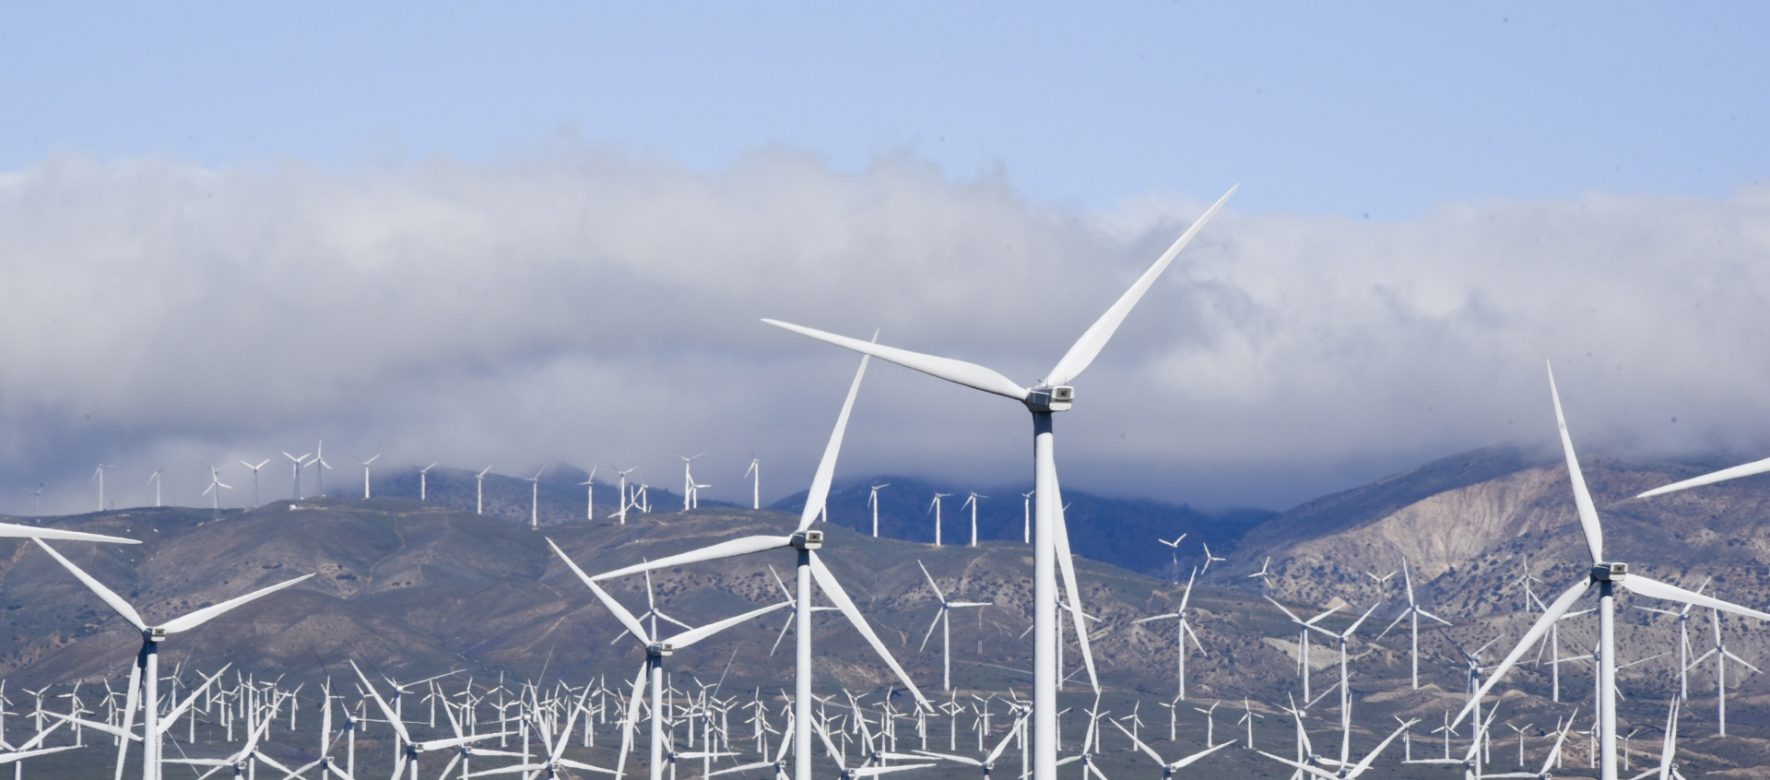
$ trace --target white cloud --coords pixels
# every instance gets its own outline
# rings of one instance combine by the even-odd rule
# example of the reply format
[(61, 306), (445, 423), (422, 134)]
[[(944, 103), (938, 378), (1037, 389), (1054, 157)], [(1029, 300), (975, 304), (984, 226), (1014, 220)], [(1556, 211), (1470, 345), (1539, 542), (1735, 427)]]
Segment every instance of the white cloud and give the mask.
[[(205, 479), (196, 462), (268, 457), (325, 436), (340, 453), (386, 451), (390, 462), (492, 463), (510, 473), (551, 461), (643, 463), (664, 484), (679, 451), (710, 450), (704, 477), (735, 497), (752, 450), (770, 461), (771, 493), (797, 489), (826, 433), (853, 361), (843, 353), (758, 324), (767, 315), (864, 336), (877, 326), (889, 343), (981, 361), (1031, 383), (1216, 192), (1142, 198), (1106, 215), (1027, 203), (1000, 173), (955, 182), (920, 160), (893, 156), (851, 174), (795, 152), (766, 150), (712, 175), (562, 142), (491, 167), (440, 160), (342, 174), (303, 167), (214, 171), (161, 160), (111, 164), (72, 154), (0, 176), (0, 264), (6, 271), (0, 325), (0, 468), (17, 487), (55, 481), (61, 509), (87, 506), (78, 484), (99, 459), (121, 463), (131, 486), (158, 465), (168, 470), (169, 498), (193, 502)], [(1723, 201), (1594, 195), (1571, 202), (1454, 204), (1407, 223), (1225, 212), (1179, 261), (1081, 382), (1079, 410), (1063, 418), (1060, 457), (1068, 483), (1200, 502), (1283, 505), (1431, 456), (1498, 441), (1542, 442), (1553, 436), (1540, 361), (1555, 359), (1576, 437), (1593, 451), (1770, 448), (1770, 362), (1762, 359), (1770, 275), (1770, 191), (1749, 189)], [(886, 469), (948, 474), (958, 483), (1022, 479), (1028, 470), (1026, 419), (1011, 405), (880, 364), (869, 378), (844, 463), (847, 474)], [(267, 495), (280, 495), (287, 472), (267, 469)]]

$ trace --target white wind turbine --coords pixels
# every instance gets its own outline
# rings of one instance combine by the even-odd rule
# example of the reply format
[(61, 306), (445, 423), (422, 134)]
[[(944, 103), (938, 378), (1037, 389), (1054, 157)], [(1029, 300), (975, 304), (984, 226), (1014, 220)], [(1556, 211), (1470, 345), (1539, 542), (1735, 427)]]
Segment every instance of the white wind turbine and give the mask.
[(992, 605), (988, 602), (950, 601), (939, 588), (923, 564), (918, 559), (918, 565), (936, 596), (939, 606), (937, 613), (927, 629), (919, 651), (924, 650), (936, 627), (941, 627), (943, 636), (943, 689), (952, 692), (950, 678), (950, 613), (952, 609), (965, 608), (979, 608)]
[(586, 519), (592, 522), (595, 518), (594, 513), (594, 478), (598, 467), (593, 465), (592, 469), (588, 472), (586, 480), (577, 485), (586, 487)]
[(609, 517), (618, 517), (621, 525), (626, 523), (627, 511), (631, 503), (627, 488), (627, 475), (637, 469), (637, 467), (631, 467), (627, 469), (617, 469), (619, 501), (617, 510), (609, 515)]
[(1370, 769), (1375, 760), (1391, 742), (1419, 721), (1411, 720), (1405, 722), (1381, 742), (1356, 765), (1351, 765), (1349, 760), (1340, 761), (1337, 770), (1330, 771), (1323, 766), (1332, 760), (1315, 755), (1309, 743), (1300, 718), (1300, 711), (1293, 709), (1292, 713), (1307, 754), (1303, 761), (1296, 761), (1271, 754), (1264, 751), (1255, 751), (1264, 756), (1325, 780), (1352, 780)]
[(363, 496), (365, 500), (371, 498), (371, 464), (379, 458), (382, 454), (378, 453), (366, 459), (358, 459), (363, 468)]
[(1203, 549), (1205, 558), (1203, 567), (1200, 573), (1208, 573), (1209, 566), (1213, 562), (1225, 562), (1226, 558), (1219, 556), (1215, 556), (1211, 551), (1207, 542), (1201, 542)]
[(682, 511), (686, 512), (693, 508), (693, 497), (696, 490), (696, 484), (691, 473), (691, 467), (692, 461), (704, 455), (704, 451), (691, 456), (679, 456), (684, 465), (683, 506)]
[(106, 508), (105, 483), (104, 484), (105, 469), (116, 467), (111, 464), (107, 464), (99, 463), (96, 468), (95, 471), (89, 481), (96, 481), (97, 486), (98, 506), (98, 511), (103, 512)]
[(438, 462), (434, 462), (419, 469), (420, 481), (420, 500), (422, 504), (427, 501), (427, 473), (438, 465)]
[(534, 476), (525, 479), (531, 483), (532, 500), (531, 505), (531, 530), (538, 530), (538, 485), (541, 474), (545, 471), (544, 467), (537, 471)]
[(977, 512), (980, 500), (988, 500), (988, 496), (981, 495), (975, 491), (970, 491), (968, 496), (961, 509), (970, 508), (970, 547), (976, 547), (978, 539)]
[[(1062, 502), (1054, 456), (1053, 414), (1070, 409), (1076, 396), (1071, 382), (1085, 371), (1153, 283), (1233, 193), (1233, 187), (1216, 202), (1084, 332), (1043, 379), (1030, 388), (1023, 387), (998, 372), (973, 363), (908, 351), (772, 320), (765, 321), (800, 334), (852, 349), (981, 391), (1006, 397), (1025, 405), (1033, 421), (1036, 543), (1034, 547), (1034, 685), (1033, 706), (1034, 780), (1055, 780), (1057, 753), (1057, 582), (1060, 569), (1065, 589), (1080, 604), (1061, 509)], [(1098, 689), (1080, 609), (1073, 613), (1092, 684)]]
[(1172, 762), (1168, 761), (1116, 721), (1111, 721), (1113, 725), (1126, 735), (1140, 751), (1156, 762), (1162, 769), (1162, 777), (1166, 780), (1174, 777), (1177, 771), (1186, 767), (1233, 743), (1233, 739), (1210, 746), (1205, 749), (1183, 757)]
[(294, 455), (282, 450), (284, 456), (291, 461), (292, 475), (292, 501), (299, 501), (302, 497), (300, 483), (301, 468), (307, 463), (312, 453), (306, 453), (300, 456)]
[(927, 511), (932, 512), (934, 519), (934, 543), (936, 547), (941, 546), (942, 540), (941, 501), (944, 497), (950, 497), (953, 494), (936, 492)]
[[(139, 688), (141, 709), (144, 714), (143, 780), (159, 780), (161, 742), (158, 657), (159, 645), (172, 635), (192, 630), (234, 609), (310, 578), (312, 574), (303, 575), (190, 613), (157, 625), (149, 625), (128, 602), (64, 557), (40, 539), (33, 540), (142, 635), (142, 646), (131, 672), (122, 728), (126, 733), (131, 728), (137, 705)], [(120, 779), (129, 740), (120, 740), (116, 773)]]
[[(419, 780), (419, 755), (425, 752), (462, 747), (473, 742), (505, 736), (510, 732), (490, 732), (432, 740), (421, 741), (412, 739), (400, 714), (381, 695), (352, 659), (350, 663), (363, 687), (382, 713), (388, 725), (395, 731), (400, 749), (390, 779), (396, 780), (409, 769), (409, 780)], [(437, 777), (445, 777), (460, 758), (460, 752)], [(578, 709), (572, 708), (570, 715), (575, 719)], [(571, 721), (566, 723), (569, 730)]]
[(1589, 575), (1564, 591), (1538, 619), (1454, 720), (1459, 724), (1526, 651), (1592, 586), (1598, 586), (1600, 630), (1598, 741), (1601, 753), (1600, 769), (1602, 780), (1617, 780), (1615, 685), (1616, 660), (1614, 626), (1614, 588), (1619, 585), (1637, 595), (1706, 607), (1768, 621), (1768, 614), (1697, 593), (1632, 572), (1629, 564), (1605, 557), (1601, 522), (1577, 459), (1550, 369), (1549, 383), (1575, 504), (1592, 563)]
[[(1691, 645), (1689, 638), (1688, 624), (1692, 605), (1686, 604), (1675, 611), (1636, 604), (1636, 608), (1648, 612), (1672, 616), (1677, 619), (1678, 633), (1679, 700), (1688, 700), (1688, 670), (1691, 664), (1688, 657)], [(1702, 593), (1710, 583), (1710, 578), (1705, 578), (1704, 582), (1695, 592)], [(1717, 647), (1721, 646), (1717, 634)]]
[(1412, 689), (1419, 689), (1418, 674), (1419, 657), (1418, 642), (1419, 621), (1421, 617), (1436, 621), (1446, 626), (1452, 626), (1450, 622), (1420, 608), (1417, 603), (1407, 562), (1404, 557), (1402, 568), (1407, 606), (1375, 639), (1379, 640), (1404, 619), (1411, 619), (1411, 673)]
[(323, 440), (320, 440), (316, 449), (313, 463), (316, 465), (315, 474), (316, 481), (315, 486), (317, 494), (322, 498), (326, 497), (326, 493), (324, 487), (323, 477), (324, 471), (332, 468), (329, 463), (323, 458)]
[(1177, 551), (1178, 547), (1188, 534), (1184, 532), (1172, 540), (1167, 540), (1157, 537), (1158, 542), (1171, 548), (1171, 565), (1170, 569), (1172, 574), (1174, 583), (1178, 585), (1178, 570)]
[(878, 538), (878, 491), (889, 486), (889, 483), (877, 483), (871, 485), (867, 504), (871, 511), (872, 519), (872, 538)]
[[(813, 581), (882, 659), (925, 712), (933, 708), (868, 623), (844, 588), (816, 554), (823, 544), (824, 532), (810, 528), (824, 510), (846, 427), (869, 359), (863, 357), (814, 475), (797, 530), (789, 536), (749, 536), (718, 543), (708, 547), (631, 566), (599, 575), (596, 580), (785, 548), (795, 549), (797, 557), (795, 596), (791, 602), (795, 609), (795, 669), (794, 718), (797, 723), (812, 723), (812, 645)], [(811, 780), (811, 731), (805, 728), (794, 731), (794, 778)], [(587, 583), (591, 580), (567, 558), (566, 563)], [(555, 553), (565, 560), (564, 553), (555, 546)]]
[(759, 491), (760, 469), (761, 460), (753, 456), (751, 461), (744, 475), (752, 478), (752, 510), (759, 510), (760, 506), (759, 498), (760, 494)]
[(1271, 557), (1267, 555), (1260, 570), (1245, 576), (1248, 578), (1257, 578), (1261, 580), (1263, 588), (1270, 588), (1270, 573), (1269, 568)]
[[(260, 470), (271, 462), (270, 459), (266, 459), (256, 464), (252, 464), (243, 460), (238, 461), (244, 466), (250, 469), (253, 475), (253, 492), (252, 507), (255, 508), (260, 504), (259, 485), (259, 480)], [(158, 506), (158, 494), (156, 494), (156, 506)], [(155, 473), (157, 478), (158, 473), (157, 470)]]
[(1177, 619), (1177, 675), (1178, 697), (1183, 701), (1186, 697), (1186, 641), (1189, 635), (1193, 644), (1202, 655), (1208, 655), (1186, 618), (1186, 610), (1189, 603), (1190, 595), (1198, 570), (1195, 566), (1191, 573), (1179, 607), (1174, 613), (1161, 614), (1136, 620), (1133, 624), (1138, 624), (1167, 619)]
[[(155, 469), (147, 481), (154, 486), (155, 494), (154, 508), (158, 508), (162, 507), (162, 494), (161, 469)], [(40, 487), (36, 493), (40, 496), (41, 489)]]
[(476, 515), (483, 515), (483, 482), (492, 465), (489, 465), (476, 474)]
[(1322, 619), (1340, 610), (1340, 605), (1336, 605), (1318, 614), (1306, 621), (1268, 595), (1262, 596), (1281, 610), (1291, 622), (1299, 627), (1299, 670), (1305, 702), (1312, 700), (1310, 683), (1311, 663), (1309, 633), (1313, 630), (1334, 635), (1316, 625)]
[(212, 510), (215, 516), (219, 517), (219, 498), (221, 489), (233, 489), (230, 485), (223, 483), (219, 478), (220, 466), (210, 466), (211, 481), (201, 494), (212, 496)]
[(1698, 666), (1709, 658), (1714, 656), (1716, 663), (1717, 687), (1718, 733), (1721, 737), (1726, 735), (1726, 710), (1727, 660), (1730, 659), (1756, 672), (1762, 671), (1725, 647), (1719, 624), (1719, 612), (1711, 609), (1711, 624), (1713, 629), (1714, 647), (1690, 663), (1686, 668)]

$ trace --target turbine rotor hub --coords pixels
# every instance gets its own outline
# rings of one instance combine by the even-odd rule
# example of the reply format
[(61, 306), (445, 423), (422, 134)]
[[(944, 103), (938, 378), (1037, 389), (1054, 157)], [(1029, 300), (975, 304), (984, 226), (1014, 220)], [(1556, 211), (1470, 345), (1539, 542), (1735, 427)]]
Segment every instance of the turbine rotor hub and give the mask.
[(1072, 407), (1075, 393), (1073, 386), (1063, 385), (1041, 385), (1030, 390), (1024, 402), (1033, 412), (1052, 412), (1067, 411)]

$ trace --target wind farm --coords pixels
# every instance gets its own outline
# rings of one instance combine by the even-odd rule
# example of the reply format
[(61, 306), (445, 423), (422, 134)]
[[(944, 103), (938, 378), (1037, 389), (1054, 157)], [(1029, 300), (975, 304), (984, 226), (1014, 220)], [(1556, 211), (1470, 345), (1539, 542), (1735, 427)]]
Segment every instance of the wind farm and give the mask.
[(6, 15), (0, 161), (0, 774), (19, 780), (373, 780), (1356, 779), (1757, 780), (1770, 766), (1770, 386), (1760, 325), (1770, 282), (1770, 104), (1761, 99), (1770, 9), (1746, 5), (1091, 6), (939, 4), (425, 5), (398, 0), (365, 6), (19, 7)]

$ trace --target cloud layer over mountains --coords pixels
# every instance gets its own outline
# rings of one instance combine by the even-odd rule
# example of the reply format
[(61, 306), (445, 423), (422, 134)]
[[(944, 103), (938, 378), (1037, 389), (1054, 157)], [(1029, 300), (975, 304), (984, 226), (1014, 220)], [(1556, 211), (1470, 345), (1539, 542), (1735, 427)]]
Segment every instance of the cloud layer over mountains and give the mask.
[[(278, 458), (265, 474), (267, 496), (286, 493), (285, 449), (300, 454), (324, 437), (337, 485), (361, 478), (351, 456), (386, 452), (380, 464), (433, 462), (514, 473), (559, 461), (639, 466), (652, 484), (677, 485), (680, 453), (710, 452), (695, 468), (711, 495), (738, 497), (752, 451), (765, 460), (765, 495), (802, 488), (856, 361), (844, 352), (760, 324), (764, 315), (983, 363), (1030, 384), (1228, 182), (1175, 180), (1176, 191), (1089, 213), (1020, 198), (1008, 172), (956, 180), (920, 159), (886, 156), (855, 172), (786, 150), (761, 151), (711, 174), (566, 141), (483, 167), (436, 159), (345, 172), (300, 166), (221, 171), (161, 160), (110, 162), (70, 153), (0, 177), (0, 377), (0, 467), (7, 511), (29, 511), (28, 487), (47, 481), (44, 510), (92, 509), (87, 478), (96, 462), (117, 463), (111, 495), (119, 506), (151, 500), (142, 482), (153, 468), (166, 469), (168, 500), (196, 502), (211, 463), (227, 462), (234, 486), (249, 479), (237, 459)], [(1077, 410), (1059, 418), (1058, 460), (1067, 483), (1198, 503), (1280, 507), (1462, 448), (1500, 442), (1553, 444), (1543, 358), (1554, 360), (1574, 434), (1587, 453), (1770, 452), (1770, 378), (1764, 300), (1770, 289), (1770, 189), (1747, 189), (1721, 201), (1595, 194), (1575, 201), (1451, 203), (1405, 223), (1238, 212), (1234, 200), (1158, 284), (1078, 386)], [(1014, 404), (876, 363), (858, 405), (842, 472), (911, 471), (984, 486), (1030, 472), (1028, 419)]]

